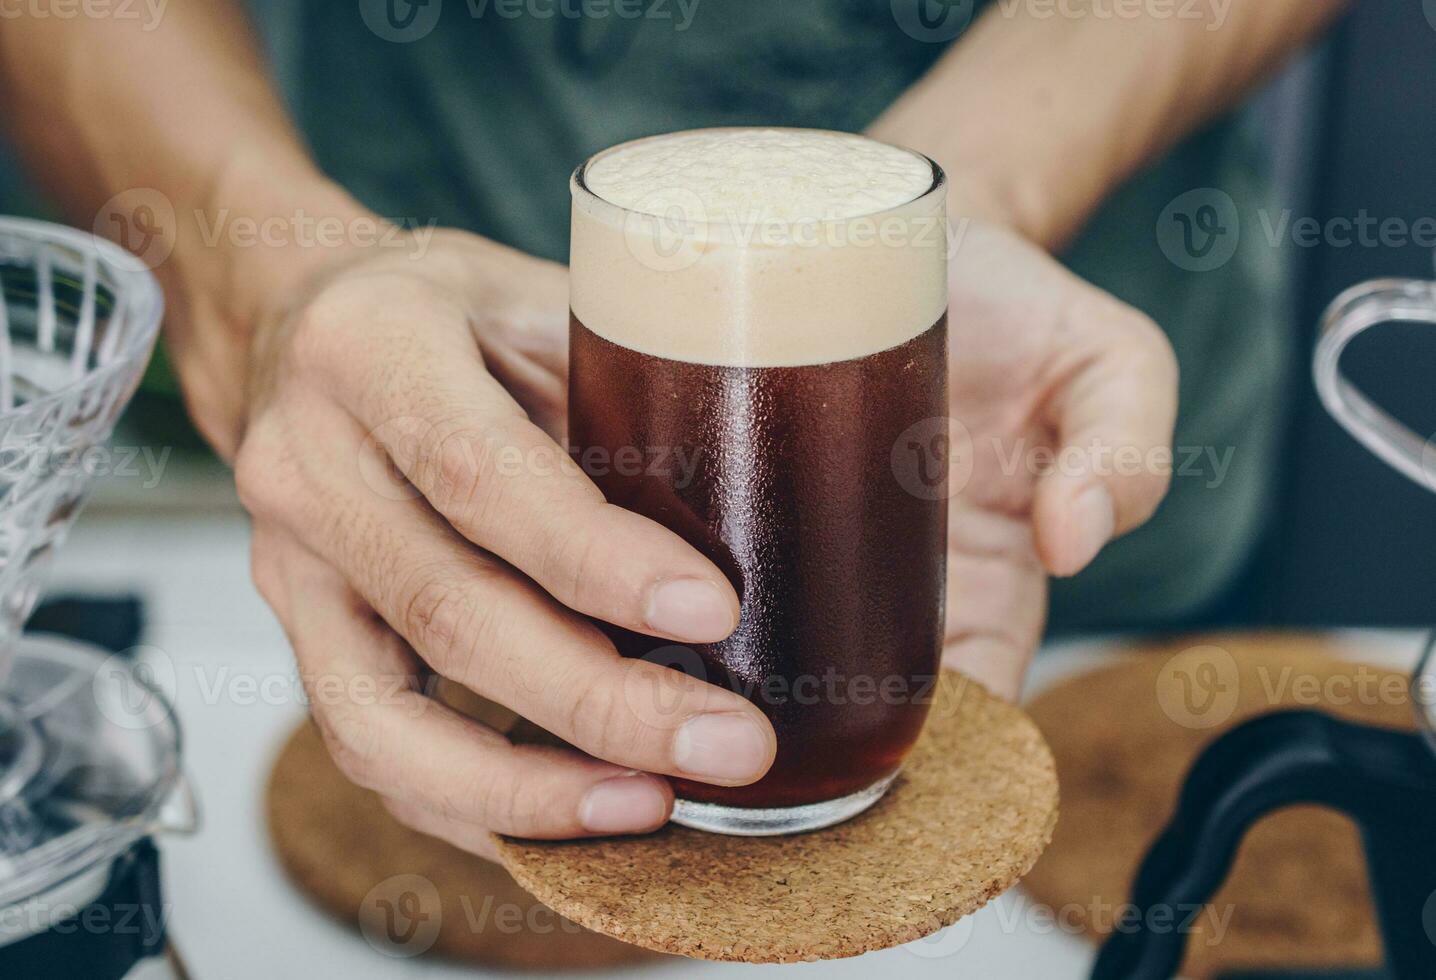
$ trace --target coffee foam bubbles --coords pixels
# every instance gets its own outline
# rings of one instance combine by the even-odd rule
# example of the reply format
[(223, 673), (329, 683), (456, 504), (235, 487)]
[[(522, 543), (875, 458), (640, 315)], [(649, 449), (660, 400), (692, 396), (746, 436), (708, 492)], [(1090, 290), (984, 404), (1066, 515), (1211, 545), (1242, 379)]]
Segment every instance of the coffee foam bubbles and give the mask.
[(933, 324), (946, 308), (946, 227), (943, 188), (934, 189), (934, 167), (920, 155), (855, 135), (821, 131), (729, 129), (678, 133), (625, 144), (591, 159), (574, 179), (570, 301), (578, 320), (607, 340), (648, 354), (699, 363), (756, 366), (815, 364), (860, 357), (904, 343)]
[(930, 163), (913, 153), (852, 134), (789, 130), (708, 130), (670, 135), (623, 145), (596, 158), (586, 170), (585, 184), (595, 195), (622, 208), (664, 216), (674, 207), (690, 207), (696, 194), (710, 220), (745, 220), (789, 222), (849, 218), (890, 209), (919, 197), (933, 183)]

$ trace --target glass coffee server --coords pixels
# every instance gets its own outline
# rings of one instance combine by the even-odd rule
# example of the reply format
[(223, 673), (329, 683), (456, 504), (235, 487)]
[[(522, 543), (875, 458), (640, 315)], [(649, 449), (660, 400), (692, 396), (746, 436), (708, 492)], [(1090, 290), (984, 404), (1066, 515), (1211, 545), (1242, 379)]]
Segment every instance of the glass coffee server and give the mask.
[[(1272, 811), (1295, 804), (1321, 804), (1348, 815), (1361, 831), (1386, 958), (1383, 972), (1361, 976), (1376, 980), (1429, 980), (1436, 975), (1436, 840), (1428, 830), (1436, 802), (1436, 638), (1433, 633), (1413, 675), (1409, 691), (1417, 722), (1416, 733), (1345, 722), (1317, 711), (1281, 711), (1245, 723), (1209, 745), (1189, 773), (1173, 818), (1141, 864), (1130, 899), (1147, 923), (1147, 910), (1207, 902), (1224, 881), (1247, 829)], [(1436, 438), (1422, 439), (1357, 389), (1340, 371), (1341, 354), (1355, 337), (1374, 326), (1395, 321), (1436, 325), (1436, 282), (1386, 278), (1354, 287), (1335, 299), (1324, 315), (1314, 358), (1315, 385), (1327, 410), (1350, 434), (1385, 462), (1426, 488), (1436, 492)], [(1165, 980), (1175, 975), (1184, 956), (1185, 936), (1180, 929), (1140, 929), (1114, 934), (1104, 945), (1091, 974), (1094, 980)]]
[(0, 219), (0, 581), (0, 977), (154, 978), (184, 976), (165, 935), (157, 856), (151, 837), (161, 827), (185, 828), (194, 822), (181, 770), (179, 729), (168, 703), (122, 658), (58, 637), (22, 635), (45, 566), (72, 526), (90, 484), (85, 452), (105, 442), (138, 383), (155, 342), (163, 306), (159, 285), (144, 266), (115, 245), (71, 229), (20, 219)]

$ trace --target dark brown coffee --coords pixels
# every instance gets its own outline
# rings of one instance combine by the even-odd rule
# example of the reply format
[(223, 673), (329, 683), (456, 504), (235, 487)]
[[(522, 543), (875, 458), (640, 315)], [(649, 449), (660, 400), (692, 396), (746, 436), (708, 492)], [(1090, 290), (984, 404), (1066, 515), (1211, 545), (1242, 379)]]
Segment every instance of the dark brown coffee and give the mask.
[[(645, 354), (608, 341), (571, 318), (570, 437), (574, 457), (611, 502), (649, 517), (676, 532), (725, 571), (741, 598), (741, 624), (728, 640), (695, 648), (697, 659), (674, 652), (672, 642), (607, 627), (620, 652), (690, 669), (700, 661), (706, 680), (735, 689), (761, 707), (777, 731), (778, 755), (770, 772), (756, 784), (731, 789), (679, 780), (675, 789), (683, 799), (744, 807), (787, 807), (835, 799), (870, 787), (895, 771), (921, 730), (942, 647), (946, 525), (946, 460), (925, 440), (903, 445), (946, 415), (946, 317), (900, 345), (849, 360), (800, 366), (746, 367), (693, 363)], [(926, 481), (915, 488), (908, 473)]]

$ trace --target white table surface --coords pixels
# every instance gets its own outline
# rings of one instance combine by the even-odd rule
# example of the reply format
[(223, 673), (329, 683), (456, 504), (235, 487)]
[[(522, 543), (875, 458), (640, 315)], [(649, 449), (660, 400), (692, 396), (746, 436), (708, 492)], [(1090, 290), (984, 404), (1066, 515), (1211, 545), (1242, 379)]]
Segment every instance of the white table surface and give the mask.
[[(321, 914), (289, 886), (270, 851), (263, 824), (261, 793), (268, 767), (284, 736), (305, 715), (287, 641), (248, 579), (248, 524), (226, 505), (207, 513), (90, 510), (60, 553), (52, 579), (58, 589), (136, 590), (147, 602), (149, 660), (175, 697), (184, 730), (186, 767), (202, 808), (202, 827), (194, 836), (161, 842), (173, 934), (196, 980), (431, 978), (505, 976), (430, 959), (395, 959), (376, 952), (362, 937)], [(640, 971), (654, 980), (767, 976), (865, 978), (891, 971), (898, 977), (1067, 980), (1086, 976), (1093, 955), (1087, 943), (1054, 927), (1018, 888), (979, 913), (922, 943), (842, 961), (784, 966), (744, 966), (677, 960)], [(1034, 690), (1110, 654), (1111, 647), (1094, 642), (1043, 652), (1030, 680)], [(1381, 634), (1379, 645), (1396, 662), (1413, 662), (1419, 640), (1411, 634)]]

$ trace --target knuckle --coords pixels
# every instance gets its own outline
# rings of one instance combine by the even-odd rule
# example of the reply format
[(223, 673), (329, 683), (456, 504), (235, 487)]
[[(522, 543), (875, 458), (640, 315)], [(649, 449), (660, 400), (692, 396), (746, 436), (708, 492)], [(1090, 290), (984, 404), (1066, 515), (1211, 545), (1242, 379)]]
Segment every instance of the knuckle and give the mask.
[(425, 580), (409, 591), (400, 617), (406, 631), (434, 653), (446, 652), (462, 633), (468, 618), (463, 601), (455, 586), (445, 581), (441, 575), (425, 573)]
[(417, 819), (418, 809), (413, 805), (385, 795), (380, 795), (378, 799), (382, 807), (394, 821), (412, 830), (423, 832), (421, 821)]
[(271, 607), (275, 607), (284, 593), (284, 578), (281, 563), (265, 540), (256, 535), (252, 543), (250, 569), (252, 582), (257, 592)]
[(531, 783), (512, 771), (480, 773), (468, 780), (454, 797), (445, 800), (444, 806), (453, 816), (464, 819), (478, 819), (491, 831), (502, 833), (520, 833), (536, 829), (543, 823), (545, 814), (552, 804)]
[(272, 512), (280, 502), (281, 495), (275, 491), (282, 457), (274, 440), (262, 424), (251, 429), (241, 444), (235, 459), (234, 474), (236, 490), (241, 504), (248, 513), (255, 515)]
[(1168, 336), (1155, 322), (1140, 314), (1140, 329), (1135, 331), (1140, 338), (1141, 349), (1149, 369), (1157, 373), (1158, 377), (1164, 380), (1169, 378), (1173, 379), (1177, 376), (1179, 368), (1175, 350)]
[(1178, 367), (1175, 351), (1167, 335), (1154, 320), (1139, 311), (1129, 307), (1122, 307), (1120, 315), (1113, 318), (1116, 335), (1122, 351), (1130, 362), (1132, 368), (1159, 382), (1165, 383), (1176, 378)]
[(1171, 478), (1170, 472), (1149, 469), (1134, 477), (1131, 496), (1131, 520), (1134, 525), (1143, 524), (1152, 517), (1165, 497), (1170, 486)]
[(638, 730), (636, 715), (628, 706), (624, 697), (609, 685), (590, 682), (566, 685), (562, 688), (572, 693), (566, 719), (568, 729), (575, 744), (591, 754), (611, 762), (618, 762), (635, 752)]
[(493, 605), (482, 601), (454, 581), (457, 576), (453, 568), (437, 570), (432, 568), (419, 572), (419, 583), (408, 591), (401, 614), (401, 621), (405, 634), (412, 639), (430, 665), (447, 677), (458, 680), (471, 679), (477, 671), (479, 653), (497, 643), (497, 613)]
[(495, 489), (488, 477), (488, 461), (485, 449), (489, 438), (487, 433), (468, 427), (436, 426), (436, 443), (426, 451), (432, 466), (435, 490), (441, 500), (458, 504), (460, 511), (481, 502)]
[(605, 580), (605, 569), (598, 567), (602, 558), (596, 535), (587, 531), (576, 531), (557, 522), (543, 524), (538, 532), (539, 539), (540, 561), (535, 577), (553, 594), (562, 601), (570, 604), (583, 594), (586, 584)]
[(367, 789), (378, 790), (383, 788), (384, 776), (381, 759), (383, 740), (376, 726), (365, 720), (363, 713), (330, 709), (314, 712), (313, 717), (322, 739), (335, 765), (350, 782)]
[(297, 315), (292, 328), (292, 351), (296, 364), (306, 369), (323, 371), (333, 367), (337, 358), (343, 357), (352, 349), (354, 326), (364, 315), (364, 305), (347, 284), (334, 283), (320, 290)]
[(501, 417), (476, 424), (470, 419), (441, 422), (431, 427), (430, 443), (424, 450), (435, 505), (453, 521), (462, 533), (475, 535), (501, 518), (499, 512), (510, 498), (513, 478), (524, 473), (522, 443), (518, 417)]

